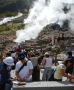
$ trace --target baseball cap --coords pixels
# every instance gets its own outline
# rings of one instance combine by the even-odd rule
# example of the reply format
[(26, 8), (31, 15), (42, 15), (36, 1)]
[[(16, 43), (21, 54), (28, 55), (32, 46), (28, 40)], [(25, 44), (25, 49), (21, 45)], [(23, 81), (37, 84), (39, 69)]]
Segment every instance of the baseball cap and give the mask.
[(26, 55), (22, 52), (21, 52), (17, 55), (19, 56), (23, 56)]
[(17, 47), (15, 51), (18, 52), (21, 50), (18, 48)]
[(12, 65), (10, 66), (14, 65), (14, 61), (12, 57), (7, 57), (2, 61), (7, 65)]
[(47, 53), (46, 51), (44, 55), (49, 55), (48, 51)]
[(18, 59), (20, 60), (24, 60), (25, 56), (26, 55), (22, 52), (21, 51), (18, 55)]

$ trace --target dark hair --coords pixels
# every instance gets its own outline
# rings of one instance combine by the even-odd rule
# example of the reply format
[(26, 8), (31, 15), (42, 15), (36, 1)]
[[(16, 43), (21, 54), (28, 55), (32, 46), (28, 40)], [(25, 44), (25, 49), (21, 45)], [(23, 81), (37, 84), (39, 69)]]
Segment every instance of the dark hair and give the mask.
[(5, 56), (11, 56), (11, 53), (9, 52), (5, 54), (7, 55)]
[(38, 55), (39, 57), (39, 53), (37, 51), (35, 55)]
[(10, 53), (14, 53), (16, 51), (9, 51)]
[(35, 57), (35, 54), (31, 54), (31, 57)]
[(72, 52), (70, 50), (68, 53), (69, 56), (72, 56)]
[(66, 62), (65, 60), (63, 64), (66, 66), (67, 66), (68, 62), (73, 63), (73, 61), (71, 60), (66, 60)]
[(6, 67), (8, 66), (4, 63), (3, 62), (3, 67), (7, 68)]
[(49, 57), (50, 56), (46, 54), (45, 57)]

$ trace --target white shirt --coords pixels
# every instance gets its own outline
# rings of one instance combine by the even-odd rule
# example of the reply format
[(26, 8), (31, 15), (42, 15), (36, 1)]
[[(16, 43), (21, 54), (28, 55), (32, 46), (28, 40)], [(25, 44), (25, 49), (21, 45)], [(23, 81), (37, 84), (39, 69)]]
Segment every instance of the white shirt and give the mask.
[[(29, 69), (33, 69), (33, 66), (30, 60), (29, 62), (28, 60), (27, 65), (28, 66), (24, 66), (19, 73), (19, 75), (22, 79), (27, 76), (28, 76), (29, 72)], [(19, 71), (20, 67), (22, 66), (22, 62), (20, 61), (16, 63), (16, 66), (15, 71)], [(30, 81), (32, 76), (29, 76), (26, 81)]]
[(59, 64), (56, 69), (54, 74), (54, 78), (57, 79), (62, 79), (62, 75), (60, 71), (60, 69), (64, 69), (65, 71), (66, 68), (64, 64)]
[(28, 61), (28, 58), (25, 57), (25, 60)]
[(16, 57), (16, 53), (11, 53), (12, 58), (13, 57)]
[(49, 58), (44, 58), (46, 61), (46, 65), (45, 63), (44, 67), (52, 67), (52, 60), (49, 56)]

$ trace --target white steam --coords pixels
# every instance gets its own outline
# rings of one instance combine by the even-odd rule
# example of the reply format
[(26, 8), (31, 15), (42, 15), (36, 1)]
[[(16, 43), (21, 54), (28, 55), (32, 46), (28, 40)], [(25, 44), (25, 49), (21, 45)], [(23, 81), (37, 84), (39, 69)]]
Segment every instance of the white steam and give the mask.
[(9, 21), (11, 21), (17, 18), (22, 16), (22, 13), (19, 12), (18, 15), (13, 17), (14, 16), (10, 17), (7, 17), (0, 21), (0, 25), (7, 23)]
[[(31, 39), (31, 38), (35, 39), (38, 35), (38, 34), (43, 28), (44, 27), (49, 24), (54, 23), (56, 23), (60, 25), (61, 26), (63, 25), (63, 21), (67, 20), (66, 19), (70, 21), (69, 27), (72, 32), (74, 30), (73, 26), (74, 28), (73, 24), (74, 26), (74, 10), (73, 12), (74, 8), (74, 0), (36, 0), (38, 1), (34, 2), (33, 8), (30, 9), (28, 18), (24, 20), (24, 22), (26, 25), (24, 29), (23, 30), (19, 30), (16, 32), (16, 36), (17, 36), (16, 40), (13, 41), (18, 42), (20, 42)], [(65, 5), (66, 5), (68, 9), (70, 9), (66, 14), (63, 10)]]

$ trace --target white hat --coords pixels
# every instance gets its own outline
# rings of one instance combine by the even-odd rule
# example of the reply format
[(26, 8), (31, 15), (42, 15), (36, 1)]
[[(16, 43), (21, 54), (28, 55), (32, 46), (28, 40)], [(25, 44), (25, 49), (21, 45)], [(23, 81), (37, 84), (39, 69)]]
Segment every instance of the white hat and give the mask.
[(12, 65), (10, 66), (14, 65), (14, 61), (12, 57), (7, 57), (2, 61), (7, 65)]
[(49, 55), (48, 51), (47, 53), (46, 51), (44, 55)]

